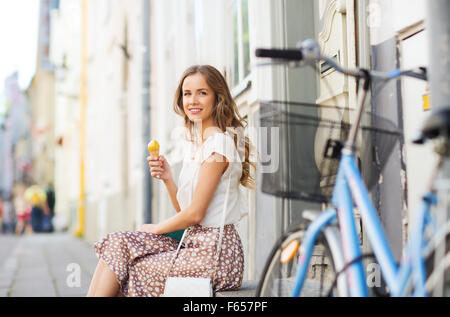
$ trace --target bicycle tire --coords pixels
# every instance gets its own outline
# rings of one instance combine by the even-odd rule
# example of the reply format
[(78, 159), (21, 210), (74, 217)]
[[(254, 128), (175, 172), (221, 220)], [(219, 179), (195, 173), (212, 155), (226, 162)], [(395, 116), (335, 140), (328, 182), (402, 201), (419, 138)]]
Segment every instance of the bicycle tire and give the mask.
[[(296, 269), (296, 264), (299, 254), (298, 249), (294, 258), (286, 264), (281, 264), (281, 250), (294, 240), (298, 239), (301, 245), (310, 221), (304, 220), (296, 226), (285, 233), (275, 244), (265, 265), (256, 293), (256, 297), (290, 297), (294, 284), (294, 280)], [(335, 278), (336, 271), (330, 248), (324, 234), (320, 233), (315, 243), (313, 254), (308, 269), (308, 275), (300, 295), (302, 297), (325, 297), (329, 294)], [(339, 296), (336, 286), (331, 292), (332, 296)]]

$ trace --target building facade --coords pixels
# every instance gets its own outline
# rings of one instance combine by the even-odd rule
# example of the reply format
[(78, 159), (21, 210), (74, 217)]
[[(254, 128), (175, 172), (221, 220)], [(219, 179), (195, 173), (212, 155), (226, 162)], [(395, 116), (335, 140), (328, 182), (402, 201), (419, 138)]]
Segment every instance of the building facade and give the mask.
[[(141, 54), (139, 1), (126, 2), (120, 1), (96, 1), (83, 8), (78, 1), (60, 1), (60, 7), (52, 14), (52, 59), (55, 65), (58, 78), (56, 89), (56, 136), (59, 141), (56, 157), (56, 175), (55, 180), (58, 199), (56, 209), (65, 214), (70, 220), (72, 229), (80, 225), (78, 217), (81, 197), (84, 197), (85, 215), (83, 226), (84, 236), (91, 241), (95, 240), (109, 232), (117, 230), (133, 230), (137, 227), (136, 220), (142, 216), (137, 210), (141, 210), (142, 184), (141, 180), (143, 163), (137, 157), (143, 157), (144, 149), (139, 148), (137, 142), (141, 145), (139, 124), (141, 99), (140, 76), (140, 58)], [(85, 71), (87, 82), (84, 92), (79, 81)], [(83, 56), (83, 36), (86, 36), (85, 43), (86, 50)], [(82, 104), (82, 94), (86, 95), (86, 104)], [(82, 31), (83, 23), (86, 28), (85, 35)], [(81, 166), (82, 158), (86, 164)], [(87, 61), (83, 66), (83, 57)], [(82, 19), (84, 13), (87, 19)]]
[[(20, 88), (18, 80), (18, 73), (13, 73), (5, 80), (0, 99), (0, 165), (1, 171), (0, 175), (0, 194), (4, 200), (9, 201), (13, 198), (15, 184), (29, 184), (32, 179), (31, 169), (32, 163), (32, 140), (29, 127), (31, 120), (31, 109), (27, 94)], [(12, 225), (15, 221), (14, 217), (10, 216), (10, 221)]]
[(39, 31), (36, 70), (35, 74), (27, 90), (29, 100), (31, 107), (31, 117), (30, 130), (32, 138), (32, 165), (33, 183), (40, 185), (42, 188), (46, 188), (53, 183), (54, 175), (54, 151), (55, 147), (54, 122), (55, 122), (54, 113), (55, 106), (54, 101), (55, 91), (54, 93), (55, 82), (53, 65), (50, 60), (50, 13), (55, 7), (55, 2), (48, 0), (42, 0), (40, 6)]

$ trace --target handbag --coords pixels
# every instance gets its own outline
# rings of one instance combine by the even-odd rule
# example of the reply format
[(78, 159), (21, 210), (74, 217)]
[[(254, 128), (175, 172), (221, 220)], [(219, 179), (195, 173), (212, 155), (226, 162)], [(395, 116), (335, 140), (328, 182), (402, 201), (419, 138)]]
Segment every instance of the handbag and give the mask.
[(210, 278), (177, 277), (170, 277), (170, 273), (173, 267), (178, 254), (186, 235), (190, 230), (191, 228), (185, 230), (178, 246), (178, 248), (169, 268), (165, 285), (163, 297), (213, 297), (213, 281), (214, 283), (218, 262), (222, 248), (221, 243), (222, 245), (223, 232), (225, 224), (225, 219), (231, 180), (231, 173), (230, 173), (224, 206), (222, 214), (222, 221), (220, 229), (219, 240), (216, 252), (216, 257), (215, 259), (213, 276)]

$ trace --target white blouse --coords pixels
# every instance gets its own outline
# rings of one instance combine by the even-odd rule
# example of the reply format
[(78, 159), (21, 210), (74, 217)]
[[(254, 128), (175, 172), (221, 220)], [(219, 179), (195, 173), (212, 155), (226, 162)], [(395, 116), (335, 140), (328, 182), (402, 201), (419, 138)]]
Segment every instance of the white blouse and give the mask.
[(228, 160), (229, 166), (221, 178), (218, 186), (207, 210), (205, 218), (201, 221), (200, 225), (207, 227), (220, 227), (222, 222), (222, 214), (224, 206), (229, 177), (231, 173), (230, 188), (225, 219), (225, 225), (238, 223), (243, 216), (248, 213), (247, 206), (243, 198), (240, 187), (240, 180), (242, 173), (242, 161), (234, 143), (233, 139), (228, 133), (215, 133), (205, 140), (196, 152), (194, 143), (190, 142), (185, 142), (185, 156), (182, 169), (179, 176), (177, 199), (182, 211), (191, 204), (194, 192), (197, 185), (201, 164), (214, 153), (222, 155)]

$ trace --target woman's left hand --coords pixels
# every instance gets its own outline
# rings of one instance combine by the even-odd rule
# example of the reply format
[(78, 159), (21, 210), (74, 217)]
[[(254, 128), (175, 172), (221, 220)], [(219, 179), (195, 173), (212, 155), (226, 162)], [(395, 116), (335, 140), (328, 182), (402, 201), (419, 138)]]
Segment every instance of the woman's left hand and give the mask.
[(157, 225), (155, 224), (146, 224), (142, 226), (139, 231), (149, 233), (158, 234)]

